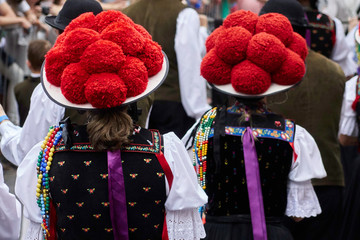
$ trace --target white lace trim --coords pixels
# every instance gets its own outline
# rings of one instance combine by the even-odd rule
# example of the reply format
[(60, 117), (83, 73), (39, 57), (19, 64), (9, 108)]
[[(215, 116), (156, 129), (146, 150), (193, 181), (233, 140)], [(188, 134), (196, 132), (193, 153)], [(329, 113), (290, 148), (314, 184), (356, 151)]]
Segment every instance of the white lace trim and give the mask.
[(32, 221), (29, 221), (29, 225), (28, 225), (23, 237), (20, 239), (27, 240), (43, 240), (43, 236), (41, 226), (40, 224)]
[(321, 208), (317, 197), (312, 185), (310, 181), (306, 182), (305, 184), (301, 183), (290, 182), (292, 183), (288, 185), (287, 203), (286, 212), (285, 211), (286, 216), (303, 218), (314, 217), (321, 213)]
[(167, 227), (169, 238), (169, 240), (197, 240), (206, 236), (203, 224), (199, 213), (197, 208), (193, 209), (189, 209), (174, 211), (167, 211), (166, 217), (167, 223)]

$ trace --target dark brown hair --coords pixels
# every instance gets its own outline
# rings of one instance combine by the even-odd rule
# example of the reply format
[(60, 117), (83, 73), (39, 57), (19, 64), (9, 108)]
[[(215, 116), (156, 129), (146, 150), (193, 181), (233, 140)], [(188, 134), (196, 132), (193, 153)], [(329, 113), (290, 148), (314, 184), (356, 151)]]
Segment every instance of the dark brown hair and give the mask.
[(39, 40), (34, 40), (30, 42), (28, 49), (28, 59), (31, 65), (34, 70), (39, 71), (45, 58), (46, 53), (50, 50), (51, 46), (51, 44), (49, 41), (45, 40)]
[(119, 149), (124, 144), (129, 142), (129, 137), (133, 128), (133, 122), (130, 116), (126, 112), (127, 108), (121, 107), (123, 108), (117, 108), (105, 109), (101, 110), (91, 111), (88, 112), (89, 116), (89, 122), (87, 126), (87, 130), (89, 137), (90, 142), (95, 149), (99, 151), (106, 150), (112, 150)]

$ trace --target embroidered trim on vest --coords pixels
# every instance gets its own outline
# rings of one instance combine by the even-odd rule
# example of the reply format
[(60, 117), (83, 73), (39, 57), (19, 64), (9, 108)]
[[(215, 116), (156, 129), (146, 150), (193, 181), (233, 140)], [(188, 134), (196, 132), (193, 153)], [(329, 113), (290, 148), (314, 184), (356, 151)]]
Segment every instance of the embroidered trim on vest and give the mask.
[[(150, 130), (152, 134), (152, 143), (148, 145), (142, 144), (133, 144), (131, 143), (121, 147), (121, 151), (126, 152), (140, 152), (155, 153), (159, 153), (161, 148), (160, 146), (162, 145), (161, 142), (160, 133), (156, 130)], [(64, 146), (63, 141), (61, 141), (61, 143), (55, 148), (55, 152), (62, 151), (70, 150), (79, 151), (95, 151), (93, 147), (88, 143), (77, 143), (74, 145), (69, 149), (65, 149), (65, 144)]]
[[(286, 141), (292, 143), (294, 140), (294, 124), (291, 120), (285, 119), (285, 131), (278, 130), (274, 129), (262, 128), (252, 128), (252, 129), (254, 136), (258, 137), (267, 138), (271, 138)], [(225, 133), (226, 135), (239, 136), (243, 136), (244, 133), (246, 129), (245, 127), (236, 127), (226, 126), (225, 129)], [(210, 131), (210, 133), (209, 138), (214, 136), (214, 132), (213, 127)]]

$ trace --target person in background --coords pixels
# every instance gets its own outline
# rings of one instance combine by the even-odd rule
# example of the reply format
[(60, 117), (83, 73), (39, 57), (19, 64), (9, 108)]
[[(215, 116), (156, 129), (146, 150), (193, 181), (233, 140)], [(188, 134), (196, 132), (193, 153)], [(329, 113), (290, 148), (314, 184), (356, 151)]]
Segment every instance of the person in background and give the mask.
[(150, 34), (153, 40), (159, 43), (169, 59), (170, 68), (168, 76), (164, 83), (154, 94), (154, 100), (150, 114), (149, 124), (149, 128), (159, 129), (160, 133), (165, 133), (174, 131), (177, 136), (181, 138), (186, 132), (204, 112), (210, 108), (207, 102), (206, 84), (204, 80), (200, 75), (201, 51), (204, 47), (199, 45), (199, 32), (200, 26), (199, 17), (197, 13), (194, 9), (188, 8), (179, 1), (175, 0), (139, 0), (122, 11), (136, 23), (144, 27)]
[(24, 123), (29, 111), (30, 105), (30, 100), (32, 93), (35, 88), (40, 82), (40, 73), (43, 62), (44, 62), (46, 53), (50, 50), (51, 46), (50, 42), (43, 40), (34, 40), (30, 42), (28, 49), (28, 55), (27, 65), (31, 71), (30, 77), (26, 79), (22, 82), (16, 85), (14, 90), (16, 99), (18, 105), (20, 120), (20, 126), (23, 126)]
[[(300, 85), (284, 94), (273, 95), (268, 98), (268, 107), (274, 111), (290, 119), (294, 119), (299, 124), (305, 128), (314, 138), (320, 150), (321, 156), (327, 173), (327, 177), (322, 179), (313, 179), (312, 183), (320, 203), (323, 212), (315, 218), (309, 218), (297, 223), (290, 218), (287, 225), (293, 233), (294, 239), (304, 240), (311, 239), (338, 239), (340, 228), (341, 208), (343, 200), (344, 180), (344, 176), (340, 153), (341, 153), (337, 134), (338, 133), (341, 107), (346, 78), (340, 66), (322, 55), (315, 52), (309, 49), (309, 53), (305, 60), (306, 66), (306, 73)], [(295, 31), (305, 38), (306, 30), (308, 26), (301, 4), (295, 0), (269, 0), (261, 10), (260, 15), (273, 12), (282, 14), (288, 17)]]
[[(360, 171), (360, 156), (359, 152), (360, 146), (359, 135), (360, 103), (359, 105), (360, 94), (359, 90), (360, 84), (359, 75), (357, 75), (346, 82), (342, 105), (340, 122), (339, 127), (339, 140), (342, 147), (342, 158), (344, 169), (345, 180), (346, 186), (345, 184), (344, 205), (343, 203), (344, 211), (342, 221), (341, 239), (360, 239), (360, 229), (358, 228), (360, 221), (360, 209), (358, 204), (360, 197), (360, 187), (359, 183)], [(353, 36), (355, 44), (356, 53), (359, 54), (360, 38), (358, 26)]]
[(310, 48), (315, 51), (320, 53), (323, 55), (339, 64), (343, 70), (346, 77), (350, 77), (354, 75), (357, 70), (357, 66), (352, 59), (351, 53), (351, 49), (346, 39), (344, 30), (343, 25), (339, 19), (333, 17), (333, 18), (317, 10), (317, 0), (299, 0), (304, 9), (311, 28), (307, 30), (306, 37), (307, 42)]

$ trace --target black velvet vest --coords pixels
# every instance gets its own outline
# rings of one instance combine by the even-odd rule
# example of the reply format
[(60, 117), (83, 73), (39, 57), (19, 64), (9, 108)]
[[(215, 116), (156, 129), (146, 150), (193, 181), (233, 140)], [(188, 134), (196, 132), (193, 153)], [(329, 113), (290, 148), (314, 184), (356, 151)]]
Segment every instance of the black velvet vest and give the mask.
[(315, 51), (320, 53), (330, 59), (336, 40), (336, 31), (335, 22), (328, 16), (324, 14), (317, 11), (311, 10), (307, 10), (306, 13), (309, 23), (312, 27), (314, 28), (310, 29), (311, 33), (311, 44), (310, 48)]
[[(246, 127), (248, 123), (239, 121), (241, 115), (227, 112), (223, 125), (227, 126), (224, 134), (220, 134), (220, 167), (220, 173), (216, 173), (217, 168), (214, 156), (214, 147), (215, 137), (209, 138), (209, 142), (207, 159), (206, 192), (209, 198), (207, 206), (207, 215), (214, 216), (226, 216), (240, 214), (250, 214), (248, 195), (245, 173), (244, 157), (241, 136), (236, 136), (236, 129), (241, 129), (238, 127)], [(290, 126), (294, 131), (293, 122), (283, 119), (281, 116), (270, 113), (268, 114), (258, 114), (252, 115), (252, 129), (260, 131), (256, 141), (255, 141), (259, 164), (265, 215), (266, 217), (275, 216), (283, 216), (285, 212), (287, 201), (287, 181), (292, 161), (293, 151), (289, 142), (282, 140), (281, 136), (287, 131), (285, 127)], [(223, 127), (221, 121), (217, 116), (215, 120), (214, 128)], [(266, 132), (269, 133), (269, 137), (259, 137)], [(277, 139), (270, 136), (270, 134), (277, 136)]]
[[(50, 194), (56, 209), (57, 221), (57, 231), (59, 239), (113, 239), (113, 229), (110, 217), (108, 187), (107, 152), (95, 152), (89, 143), (85, 126), (79, 126), (68, 133), (72, 142), (70, 150), (65, 148), (63, 139), (57, 147), (54, 156), (53, 164), (49, 173), (50, 179)], [(158, 153), (161, 149), (161, 138), (158, 132), (142, 129), (131, 137), (132, 143), (121, 148), (121, 155), (126, 195), (129, 239), (161, 239), (164, 219), (164, 204), (166, 200), (165, 179), (165, 174), (154, 153)]]

